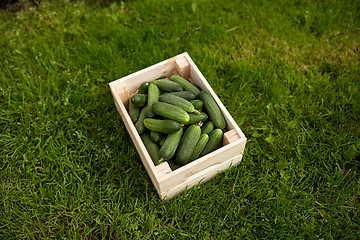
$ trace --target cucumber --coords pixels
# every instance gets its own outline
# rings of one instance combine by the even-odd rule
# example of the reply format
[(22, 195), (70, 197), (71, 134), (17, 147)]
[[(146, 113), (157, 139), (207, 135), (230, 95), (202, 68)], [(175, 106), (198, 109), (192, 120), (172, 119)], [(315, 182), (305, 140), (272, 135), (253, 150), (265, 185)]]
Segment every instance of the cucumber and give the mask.
[(129, 114), (131, 119), (133, 123), (136, 123), (139, 117), (140, 113), (140, 109), (132, 104), (131, 99), (129, 102)]
[(204, 124), (201, 128), (202, 128), (202, 134), (208, 134), (208, 135), (212, 132), (214, 128), (214, 124), (210, 121), (208, 121), (208, 122)]
[(140, 136), (152, 160), (155, 165), (159, 165), (161, 163), (160, 159), (159, 150), (159, 146), (153, 142), (152, 141), (148, 133), (144, 133), (140, 135)]
[(148, 92), (148, 88), (150, 84), (149, 82), (145, 82), (141, 84), (138, 89), (138, 93), (143, 94), (147, 94)]
[(192, 83), (198, 90), (199, 88), (199, 91), (202, 91), (201, 87), (196, 84)]
[(200, 137), (201, 131), (200, 127), (195, 125), (191, 125), (186, 131), (180, 142), (177, 153), (176, 154), (176, 161), (177, 163), (182, 165), (186, 164), (189, 160), (192, 153)]
[(154, 104), (153, 103), (152, 110), (153, 112), (158, 115), (177, 121), (181, 123), (185, 123), (189, 121), (189, 115), (186, 111), (179, 107), (174, 105), (162, 102), (158, 102)]
[(148, 88), (148, 102), (147, 106), (151, 106), (150, 107), (155, 103), (158, 102), (159, 97), (160, 93), (158, 87), (154, 84), (150, 84)]
[(183, 133), (183, 129), (181, 127), (177, 132), (168, 135), (164, 143), (159, 152), (159, 154), (162, 160), (168, 160), (172, 158), (178, 146), (181, 139)]
[(190, 157), (189, 161), (193, 161), (193, 160), (197, 159), (207, 143), (209, 139), (209, 138), (208, 134), (202, 134), (193, 151)]
[(165, 79), (159, 79), (157, 80), (153, 80), (151, 83), (155, 84), (158, 88), (164, 91), (171, 92), (177, 92), (185, 90), (181, 87), (183, 86), (178, 83)]
[(154, 131), (170, 134), (176, 132), (181, 128), (181, 124), (179, 122), (172, 120), (162, 120), (149, 118), (145, 118), (143, 121), (144, 126), (148, 129)]
[(164, 76), (160, 76), (162, 77), (156, 78), (156, 80), (161, 79), (166, 79), (168, 77)]
[(167, 134), (166, 136), (166, 134), (162, 134), (162, 136), (159, 142), (159, 145), (162, 146), (163, 146), (164, 143), (166, 139)]
[(201, 91), (198, 96), (203, 102), (204, 106), (205, 109), (208, 114), (210, 119), (214, 124), (217, 128), (224, 129), (226, 126), (226, 122), (224, 117), (215, 101), (209, 93), (202, 91)]
[(143, 120), (148, 117), (149, 113), (150, 110), (151, 112), (151, 107), (147, 106), (145, 106), (141, 111), (138, 119), (135, 125), (135, 127), (139, 134), (142, 134), (146, 129), (143, 123)]
[(203, 102), (201, 100), (197, 99), (196, 99), (192, 101), (191, 102), (196, 110), (201, 111), (202, 111), (203, 106)]
[(169, 165), (169, 166), (171, 169), (173, 171), (181, 167), (182, 166), (180, 166), (172, 161), (173, 160), (168, 160), (170, 161), (167, 161)]
[(156, 116), (152, 111), (152, 107), (145, 106), (148, 107), (145, 115), (146, 118), (152, 118)]
[(183, 98), (189, 101), (190, 101), (194, 99), (195, 99), (195, 95), (192, 93), (188, 91), (178, 91), (180, 92), (175, 92), (167, 93), (165, 94), (174, 95), (175, 95)]
[(200, 114), (196, 113), (190, 113), (189, 116), (189, 121), (184, 124), (186, 125), (197, 124), (197, 123), (206, 121), (208, 119), (208, 115), (205, 113), (203, 112), (198, 113)]
[(131, 101), (136, 107), (142, 107), (146, 105), (147, 97), (145, 94), (134, 94), (136, 95), (132, 96)]
[(163, 136), (163, 134), (159, 132), (155, 131), (150, 131), (150, 136), (151, 140), (155, 143), (159, 143)]
[(209, 136), (209, 140), (204, 148), (201, 153), (200, 156), (201, 157), (221, 147), (223, 138), (223, 131), (220, 129), (216, 129), (212, 131)]
[(194, 112), (195, 108), (193, 104), (187, 100), (178, 96), (173, 95), (169, 94), (164, 94), (166, 95), (162, 95), (159, 97), (159, 101), (160, 101), (175, 105), (183, 109), (188, 112)]
[(175, 74), (170, 77), (171, 80), (178, 83), (182, 85), (182, 86), (185, 90), (190, 92), (194, 94), (195, 96), (200, 93), (200, 90), (198, 88), (188, 81), (180, 76), (179, 74)]

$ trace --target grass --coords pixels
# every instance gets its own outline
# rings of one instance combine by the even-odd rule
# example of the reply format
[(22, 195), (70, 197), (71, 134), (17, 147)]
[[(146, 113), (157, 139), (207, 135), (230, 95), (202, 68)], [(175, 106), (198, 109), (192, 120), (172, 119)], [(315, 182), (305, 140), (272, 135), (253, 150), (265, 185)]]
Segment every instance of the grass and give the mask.
[[(0, 160), (0, 239), (121, 239), (130, 238), (161, 239), (178, 238), (223, 239), (356, 239), (360, 234), (360, 126), (360, 84), (360, 4), (356, 1), (214, 1), (153, 1), (74, 1), (41, 1), (36, 8), (21, 1), (17, 11), (0, 10)], [(219, 175), (208, 183), (192, 188), (170, 201), (163, 203), (156, 193), (116, 109), (108, 86), (110, 82), (185, 51), (188, 52), (248, 138), (243, 163)]]

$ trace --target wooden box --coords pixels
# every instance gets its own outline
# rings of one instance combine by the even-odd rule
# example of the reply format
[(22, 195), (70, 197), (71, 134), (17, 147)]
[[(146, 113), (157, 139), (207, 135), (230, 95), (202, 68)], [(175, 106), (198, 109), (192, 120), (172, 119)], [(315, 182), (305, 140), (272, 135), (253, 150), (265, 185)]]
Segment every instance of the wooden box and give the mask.
[[(172, 198), (184, 190), (202, 182), (208, 181), (212, 178), (219, 172), (227, 169), (240, 163), (247, 139), (241, 130), (222, 103), (195, 64), (186, 52), (179, 55), (144, 69), (110, 83), (110, 88), (117, 108), (145, 167), (161, 199), (167, 200)], [(142, 82), (150, 81), (162, 76), (169, 77), (177, 72), (185, 78), (190, 79), (204, 90), (210, 93), (220, 108), (227, 122), (227, 128), (224, 134), (223, 146), (217, 150), (206, 155), (173, 171), (170, 168), (167, 161), (157, 166), (154, 165), (134, 125), (131, 120), (126, 108), (131, 94), (135, 92)]]

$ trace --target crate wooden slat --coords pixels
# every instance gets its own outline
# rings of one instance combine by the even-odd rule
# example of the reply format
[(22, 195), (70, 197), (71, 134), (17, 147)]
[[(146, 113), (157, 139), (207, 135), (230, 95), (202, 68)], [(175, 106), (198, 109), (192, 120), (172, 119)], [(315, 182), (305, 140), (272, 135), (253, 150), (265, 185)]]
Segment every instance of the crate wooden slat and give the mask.
[[(207, 181), (214, 177), (217, 173), (226, 170), (231, 166), (235, 166), (241, 162), (242, 157), (247, 139), (241, 130), (199, 70), (188, 54), (186, 52), (112, 82), (109, 84), (114, 100), (116, 106), (140, 156), (142, 162), (148, 173), (151, 180), (161, 199), (168, 200), (174, 197), (182, 191), (199, 183)], [(175, 73), (178, 73), (184, 77), (189, 79), (198, 85), (205, 91), (209, 92), (220, 108), (226, 120), (227, 126), (224, 136), (224, 146), (174, 171), (171, 170), (166, 162), (156, 166), (154, 165), (131, 120), (126, 108), (131, 94), (135, 92), (141, 83), (146, 81), (150, 81), (162, 76), (169, 77)]]

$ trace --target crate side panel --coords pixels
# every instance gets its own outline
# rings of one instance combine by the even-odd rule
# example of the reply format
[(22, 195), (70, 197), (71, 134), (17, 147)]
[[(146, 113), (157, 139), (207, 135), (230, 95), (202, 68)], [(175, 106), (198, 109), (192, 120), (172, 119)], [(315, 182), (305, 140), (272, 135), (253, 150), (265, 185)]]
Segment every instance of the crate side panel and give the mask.
[[(122, 89), (123, 87), (127, 87), (130, 93), (134, 93), (140, 85), (140, 84), (144, 82), (153, 80), (159, 77), (164, 76), (170, 77), (173, 73), (175, 68), (175, 62), (180, 59), (184, 58), (186, 54), (185, 52), (174, 57), (161, 62), (146, 68), (124, 77), (114, 81), (110, 83), (110, 86), (114, 86), (119, 89)], [(126, 102), (123, 100), (122, 98), (123, 102)]]
[(220, 164), (229, 160), (243, 153), (245, 146), (246, 141), (239, 139), (238, 141), (231, 143), (192, 162), (187, 164), (176, 170), (159, 179), (159, 183), (160, 191), (163, 192), (175, 187), (176, 186), (185, 182), (192, 176), (205, 169), (215, 164)]
[(235, 129), (238, 133), (241, 138), (246, 138), (244, 134), (240, 128), (227, 110), (224, 105), (218, 97), (215, 92), (205, 78), (198, 68), (189, 55), (185, 55), (186, 58), (190, 64), (190, 77), (194, 83), (195, 83), (200, 86), (203, 90), (209, 92), (214, 99), (217, 104), (218, 105), (226, 120), (227, 126), (227, 130)]
[(154, 185), (158, 192), (159, 190), (159, 185), (158, 180), (159, 176), (155, 167), (139, 135), (136, 130), (134, 125), (131, 121), (130, 117), (127, 112), (124, 105), (121, 101), (118, 93), (117, 90), (112, 87), (111, 86), (111, 91), (117, 108), (121, 116), (127, 130), (140, 156), (140, 158), (150, 177), (150, 178)]
[(206, 169), (191, 177), (186, 181), (166, 191), (161, 193), (160, 197), (165, 200), (169, 200), (173, 198), (184, 190), (189, 189), (194, 186), (205, 182), (208, 181), (213, 178), (220, 172), (227, 170), (229, 167), (233, 167), (237, 165), (241, 162), (242, 158), (242, 154), (238, 156), (223, 163), (214, 165)]

